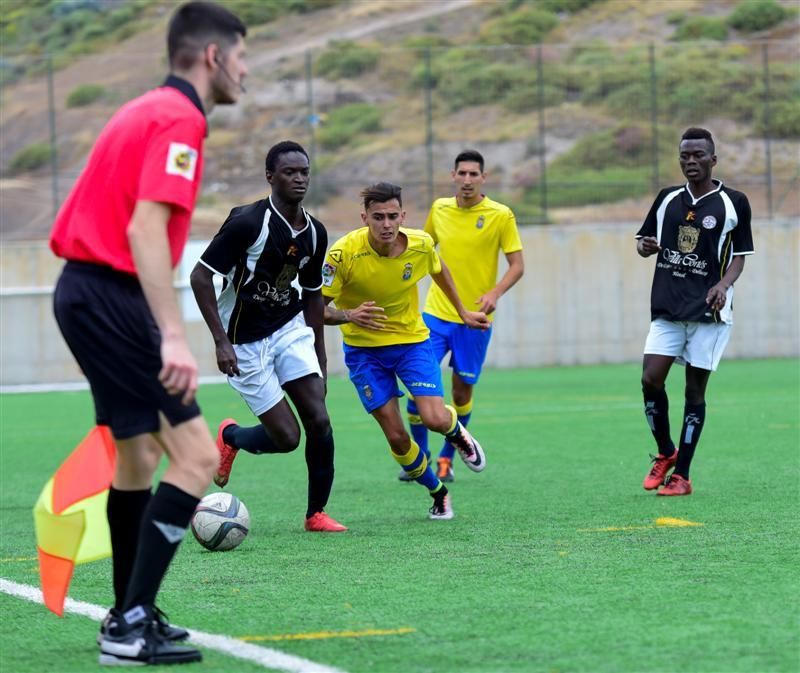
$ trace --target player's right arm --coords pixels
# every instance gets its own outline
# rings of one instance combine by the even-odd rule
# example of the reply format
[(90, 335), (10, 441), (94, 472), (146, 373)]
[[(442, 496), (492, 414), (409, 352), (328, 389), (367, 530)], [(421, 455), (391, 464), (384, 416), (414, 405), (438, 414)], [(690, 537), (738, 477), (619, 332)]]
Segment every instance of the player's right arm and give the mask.
[(167, 231), (171, 210), (170, 204), (141, 200), (136, 203), (127, 231), (127, 235), (138, 278), (146, 300), (161, 334), (161, 349), (162, 367), (158, 378), (169, 394), (183, 393), (182, 403), (188, 404), (194, 399), (198, 386), (198, 366), (190, 351), (173, 287), (171, 255)]
[(668, 190), (661, 190), (652, 205), (650, 210), (647, 215), (642, 226), (636, 235), (636, 250), (639, 255), (645, 258), (660, 251), (661, 247), (658, 239), (656, 235), (657, 231), (657, 212)]
[(440, 260), (441, 268), (438, 273), (431, 273), (432, 280), (439, 286), (450, 301), (461, 319), (468, 327), (484, 330), (488, 329), (492, 325), (483, 311), (469, 311), (465, 309), (459, 297), (451, 275), (447, 267), (444, 262)]
[(200, 311), (212, 335), (215, 345), (217, 363), (220, 372), (227, 375), (239, 375), (238, 361), (235, 352), (220, 318), (218, 308), (215, 288), (213, 284), (213, 273), (209, 268), (198, 262), (192, 271), (190, 277), (190, 284)]

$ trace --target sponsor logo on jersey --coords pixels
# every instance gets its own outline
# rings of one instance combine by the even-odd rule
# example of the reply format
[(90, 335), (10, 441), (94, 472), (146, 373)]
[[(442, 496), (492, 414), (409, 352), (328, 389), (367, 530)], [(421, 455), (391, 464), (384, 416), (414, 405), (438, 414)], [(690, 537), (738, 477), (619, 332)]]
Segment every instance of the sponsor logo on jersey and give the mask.
[(169, 146), (166, 167), (166, 173), (170, 175), (178, 175), (190, 181), (194, 180), (197, 164), (198, 154), (197, 150), (185, 144), (172, 142)]
[(330, 287), (333, 282), (337, 268), (336, 266), (326, 262), (323, 265), (322, 269), (322, 273), (323, 285)]
[(329, 251), (328, 256), (337, 264), (341, 263), (342, 259), (342, 251), (338, 249), (334, 249)]
[(716, 219), (712, 214), (703, 218), (702, 222), (702, 226), (707, 229), (714, 229), (717, 223)]
[(699, 229), (690, 225), (680, 225), (678, 235), (678, 246), (681, 253), (690, 253), (695, 249), (699, 238)]
[(286, 256), (295, 256), (297, 255), (299, 250), (297, 246), (293, 244), (291, 244), (288, 249), (286, 254), (288, 255)]
[(411, 278), (413, 270), (413, 265), (410, 263), (405, 263), (402, 278), (404, 280), (408, 280)]
[(483, 228), (485, 221), (484, 215), (480, 215), (477, 220), (476, 223), (476, 228), (481, 229)]
[(685, 220), (688, 222), (694, 222), (696, 218), (696, 215), (695, 211), (689, 210), (687, 213)]

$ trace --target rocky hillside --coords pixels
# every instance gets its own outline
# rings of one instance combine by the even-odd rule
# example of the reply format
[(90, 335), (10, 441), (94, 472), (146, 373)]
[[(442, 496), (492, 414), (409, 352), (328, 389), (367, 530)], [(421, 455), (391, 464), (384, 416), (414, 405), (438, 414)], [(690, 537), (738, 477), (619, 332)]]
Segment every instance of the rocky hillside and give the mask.
[[(522, 222), (639, 220), (656, 184), (676, 180), (675, 143), (680, 130), (691, 123), (710, 126), (718, 139), (719, 175), (752, 194), (756, 212), (799, 215), (797, 162), (800, 134), (800, 85), (797, 72), (798, 18), (792, 0), (348, 0), (315, 3), (309, 0), (300, 12), (255, 25), (248, 40), (250, 75), (245, 101), (233, 108), (219, 108), (212, 113), (204, 190), (195, 223), (195, 235), (205, 237), (215, 230), (231, 206), (264, 194), (263, 157), (270, 145), (287, 137), (300, 141), (315, 155), (314, 191), (310, 205), (335, 230), (346, 230), (356, 221), (358, 188), (374, 180), (389, 179), (403, 184), (412, 223), (420, 223), (432, 195), (447, 194), (451, 157), (464, 146), (476, 146), (487, 157), (490, 176), (487, 191), (512, 203)], [(68, 54), (53, 77), (59, 197), (63, 197), (76, 176), (97, 132), (120, 103), (157, 84), (165, 73), (163, 34), (171, 3), (117, 0), (116, 7), (145, 6), (131, 34), (86, 55)], [(0, 213), (3, 241), (46, 237), (52, 219), (53, 179), (48, 166), (50, 135), (47, 79), (42, 55), (15, 56), (4, 53), (2, 63), (27, 72), (3, 87), (0, 102)], [(773, 177), (771, 194), (764, 185), (768, 167)], [(769, 70), (769, 95), (765, 86), (764, 63)], [(236, 0), (245, 9), (260, 5)]]

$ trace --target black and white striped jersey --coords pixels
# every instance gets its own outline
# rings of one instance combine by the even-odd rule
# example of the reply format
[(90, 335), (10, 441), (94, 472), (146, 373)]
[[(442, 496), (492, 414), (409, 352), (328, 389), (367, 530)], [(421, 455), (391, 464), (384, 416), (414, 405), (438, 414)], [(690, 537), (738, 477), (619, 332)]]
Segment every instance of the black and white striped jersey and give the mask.
[(224, 276), (223, 288), (218, 298), (218, 310), (229, 339), (236, 344), (247, 343), (263, 339), (285, 324), (301, 311), (300, 288), (309, 291), (320, 290), (322, 283), (321, 270), (328, 242), (327, 233), (322, 223), (303, 210), (307, 225), (300, 231), (293, 229), (272, 203), (271, 197), (251, 204), (234, 208), (200, 258), (200, 262), (213, 272)]
[(651, 292), (651, 317), (675, 321), (732, 323), (733, 287), (729, 288), (726, 303), (721, 311), (712, 310), (706, 303), (707, 292), (721, 279), (735, 255), (748, 255), (754, 252), (751, 225), (751, 209), (746, 195), (726, 187), (718, 180), (714, 180), (715, 189), (697, 199), (693, 197), (687, 185), (671, 187), (661, 190), (635, 238), (651, 236), (658, 239), (661, 249), (658, 253)]

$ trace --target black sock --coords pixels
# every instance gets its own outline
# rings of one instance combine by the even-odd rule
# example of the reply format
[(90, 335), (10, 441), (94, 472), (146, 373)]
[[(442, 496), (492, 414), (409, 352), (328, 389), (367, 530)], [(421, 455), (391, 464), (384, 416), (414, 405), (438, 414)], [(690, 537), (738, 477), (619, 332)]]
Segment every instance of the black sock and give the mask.
[(334, 477), (334, 445), (333, 432), (329, 429), (326, 435), (320, 437), (308, 436), (306, 441), (305, 452), (308, 474), (308, 489), (307, 518), (324, 509), (329, 498)]
[(150, 489), (142, 490), (120, 490), (110, 486), (107, 504), (107, 517), (109, 525), (112, 550), (113, 582), (115, 599), (114, 608), (121, 611), (130, 579), (138, 542), (142, 518), (152, 495)]
[(689, 478), (689, 469), (704, 425), (706, 409), (706, 403), (692, 405), (687, 403), (684, 410), (684, 418), (680, 441), (678, 458), (676, 464), (674, 472), (679, 475), (687, 479)]
[(285, 453), (288, 451), (282, 451), (275, 443), (269, 435), (263, 425), (259, 425), (250, 427), (244, 427), (236, 425), (229, 425), (223, 431), (223, 439), (225, 443), (237, 449), (240, 449), (253, 454), (274, 453)]
[(448, 493), (448, 489), (442, 483), (441, 487), (434, 492), (430, 492), (431, 497), (436, 501), (441, 501)]
[(658, 446), (659, 454), (666, 456), (670, 456), (674, 453), (675, 447), (670, 437), (669, 414), (669, 406), (666, 391), (662, 390), (655, 392), (643, 390), (645, 406), (645, 414), (653, 435)]
[(162, 482), (158, 487), (143, 515), (138, 546), (123, 610), (126, 611), (136, 606), (153, 606), (162, 580), (184, 535), (198, 503), (199, 499), (171, 484)]

